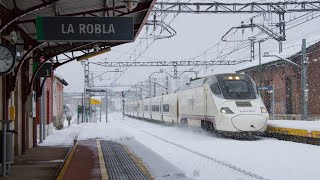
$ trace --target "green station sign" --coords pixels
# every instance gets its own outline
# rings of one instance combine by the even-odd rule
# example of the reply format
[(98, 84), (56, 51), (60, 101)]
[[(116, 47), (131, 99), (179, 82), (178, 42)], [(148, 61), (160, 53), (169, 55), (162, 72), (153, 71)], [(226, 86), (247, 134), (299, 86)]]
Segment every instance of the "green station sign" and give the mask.
[[(45, 63), (39, 70), (36, 75), (36, 78), (45, 77), (51, 77), (52, 75), (52, 63)], [(38, 62), (34, 62), (33, 65), (33, 73), (35, 73), (36, 69), (39, 67), (40, 63)]]
[(129, 42), (134, 40), (134, 26), (133, 17), (68, 17), (56, 16), (54, 17), (37, 17), (36, 21), (37, 31), (37, 40), (41, 42), (58, 42), (62, 41), (75, 42), (93, 42), (116, 41), (120, 41)]

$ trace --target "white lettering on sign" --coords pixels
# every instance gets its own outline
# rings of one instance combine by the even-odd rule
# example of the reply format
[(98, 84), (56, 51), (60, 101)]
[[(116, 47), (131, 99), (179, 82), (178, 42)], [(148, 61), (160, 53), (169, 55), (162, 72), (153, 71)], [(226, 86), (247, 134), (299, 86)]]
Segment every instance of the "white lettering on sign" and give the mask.
[(74, 33), (74, 29), (72, 25), (73, 24), (68, 24), (68, 26), (67, 31), (65, 28), (65, 24), (62, 24), (62, 34), (67, 34)]
[(95, 32), (98, 34), (102, 33), (101, 32), (101, 25), (99, 24), (95, 24)]
[(85, 28), (86, 28), (85, 24), (79, 24), (79, 32), (80, 34), (84, 34), (85, 32)]
[[(79, 24), (79, 34), (116, 34), (115, 29), (113, 24), (105, 25), (107, 24)], [(74, 34), (75, 32), (74, 28), (72, 24), (62, 24), (61, 29), (62, 34)]]
[(93, 25), (92, 24), (88, 24), (86, 30), (87, 28), (87, 33), (90, 34), (92, 34), (94, 31)]
[(109, 33), (111, 33), (111, 31), (114, 35), (115, 32), (113, 24), (110, 24), (109, 29)]

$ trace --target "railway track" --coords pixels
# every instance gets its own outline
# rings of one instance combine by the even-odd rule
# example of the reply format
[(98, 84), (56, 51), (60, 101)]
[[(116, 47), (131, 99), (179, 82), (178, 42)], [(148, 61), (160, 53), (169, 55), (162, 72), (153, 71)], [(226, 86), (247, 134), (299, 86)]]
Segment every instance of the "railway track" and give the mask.
[(138, 127), (133, 126), (128, 124), (124, 122), (120, 122), (143, 133), (158, 139), (162, 141), (172, 145), (189, 152), (201, 157), (212, 161), (216, 163), (226, 167), (239, 172), (246, 175), (256, 179), (263, 180), (267, 180), (269, 179), (257, 174), (241, 168), (232, 164), (228, 163), (213, 157), (205, 155), (206, 154), (201, 153), (184, 146), (170, 141), (166, 139), (160, 137), (156, 135), (146, 131), (142, 130)]
[[(216, 137), (223, 137), (240, 140), (256, 140), (266, 138), (273, 138), (284, 141), (288, 141), (292, 142), (297, 143), (307, 144), (320, 146), (320, 138), (305, 137), (301, 136), (285, 134), (268, 132), (266, 134), (262, 135), (256, 135), (249, 137), (244, 137), (240, 138), (238, 137), (226, 136), (212, 131), (207, 129), (203, 129), (207, 132)], [(154, 121), (150, 121), (144, 120), (146, 122), (150, 122), (158, 124), (167, 125), (172, 126), (169, 124), (165, 124)], [(137, 118), (129, 116), (130, 117), (136, 119), (138, 119)]]

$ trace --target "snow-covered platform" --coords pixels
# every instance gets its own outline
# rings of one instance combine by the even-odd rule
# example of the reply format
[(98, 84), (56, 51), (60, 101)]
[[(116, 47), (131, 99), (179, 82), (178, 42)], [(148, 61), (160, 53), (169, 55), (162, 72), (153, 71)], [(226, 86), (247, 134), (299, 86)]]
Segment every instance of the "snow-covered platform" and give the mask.
[[(151, 179), (174, 180), (192, 180), (186, 176), (181, 170), (171, 164), (166, 160), (145, 146), (132, 139), (123, 139), (121, 143), (97, 139), (91, 139), (89, 140), (81, 140), (76, 143), (69, 155), (58, 175), (58, 179), (66, 180), (71, 179), (104, 179), (115, 180), (119, 179), (128, 180), (132, 179), (147, 180)], [(139, 157), (143, 157), (143, 161), (147, 163), (148, 167), (146, 167)]]
[(293, 120), (269, 120), (268, 123), (268, 132), (272, 134), (280, 134), (296, 136), (320, 139), (320, 120), (316, 121), (311, 121)]
[[(282, 179), (298, 180), (302, 179), (315, 180), (319, 180), (319, 171), (317, 165), (320, 161), (320, 146), (284, 141), (273, 138), (258, 137), (254, 139), (248, 139), (238, 140), (221, 137), (200, 128), (172, 126), (168, 126), (130, 118), (126, 117), (124, 119), (120, 113), (110, 113), (108, 123), (86, 123), (78, 125), (74, 124), (61, 130), (57, 130), (44, 141), (43, 145), (48, 146), (73, 145), (73, 140), (77, 139), (79, 142), (83, 140), (94, 140), (93, 146), (97, 147), (97, 141), (110, 141), (118, 143), (127, 148), (146, 168), (153, 178), (158, 180), (189, 179), (202, 180), (215, 179), (232, 180), (237, 179), (242, 180), (265, 179), (284, 180)], [(98, 163), (97, 168), (93, 171), (102, 174)]]

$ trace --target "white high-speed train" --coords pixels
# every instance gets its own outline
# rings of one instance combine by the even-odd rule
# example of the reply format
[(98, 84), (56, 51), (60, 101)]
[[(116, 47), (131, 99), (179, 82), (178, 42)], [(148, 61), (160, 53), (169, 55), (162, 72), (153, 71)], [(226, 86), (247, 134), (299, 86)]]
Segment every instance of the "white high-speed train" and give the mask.
[(247, 74), (219, 74), (192, 80), (173, 94), (168, 94), (125, 103), (125, 114), (137, 118), (169, 123), (201, 127), (225, 134), (261, 134), (266, 131), (267, 126), (267, 122), (269, 115), (257, 91), (254, 81)]

